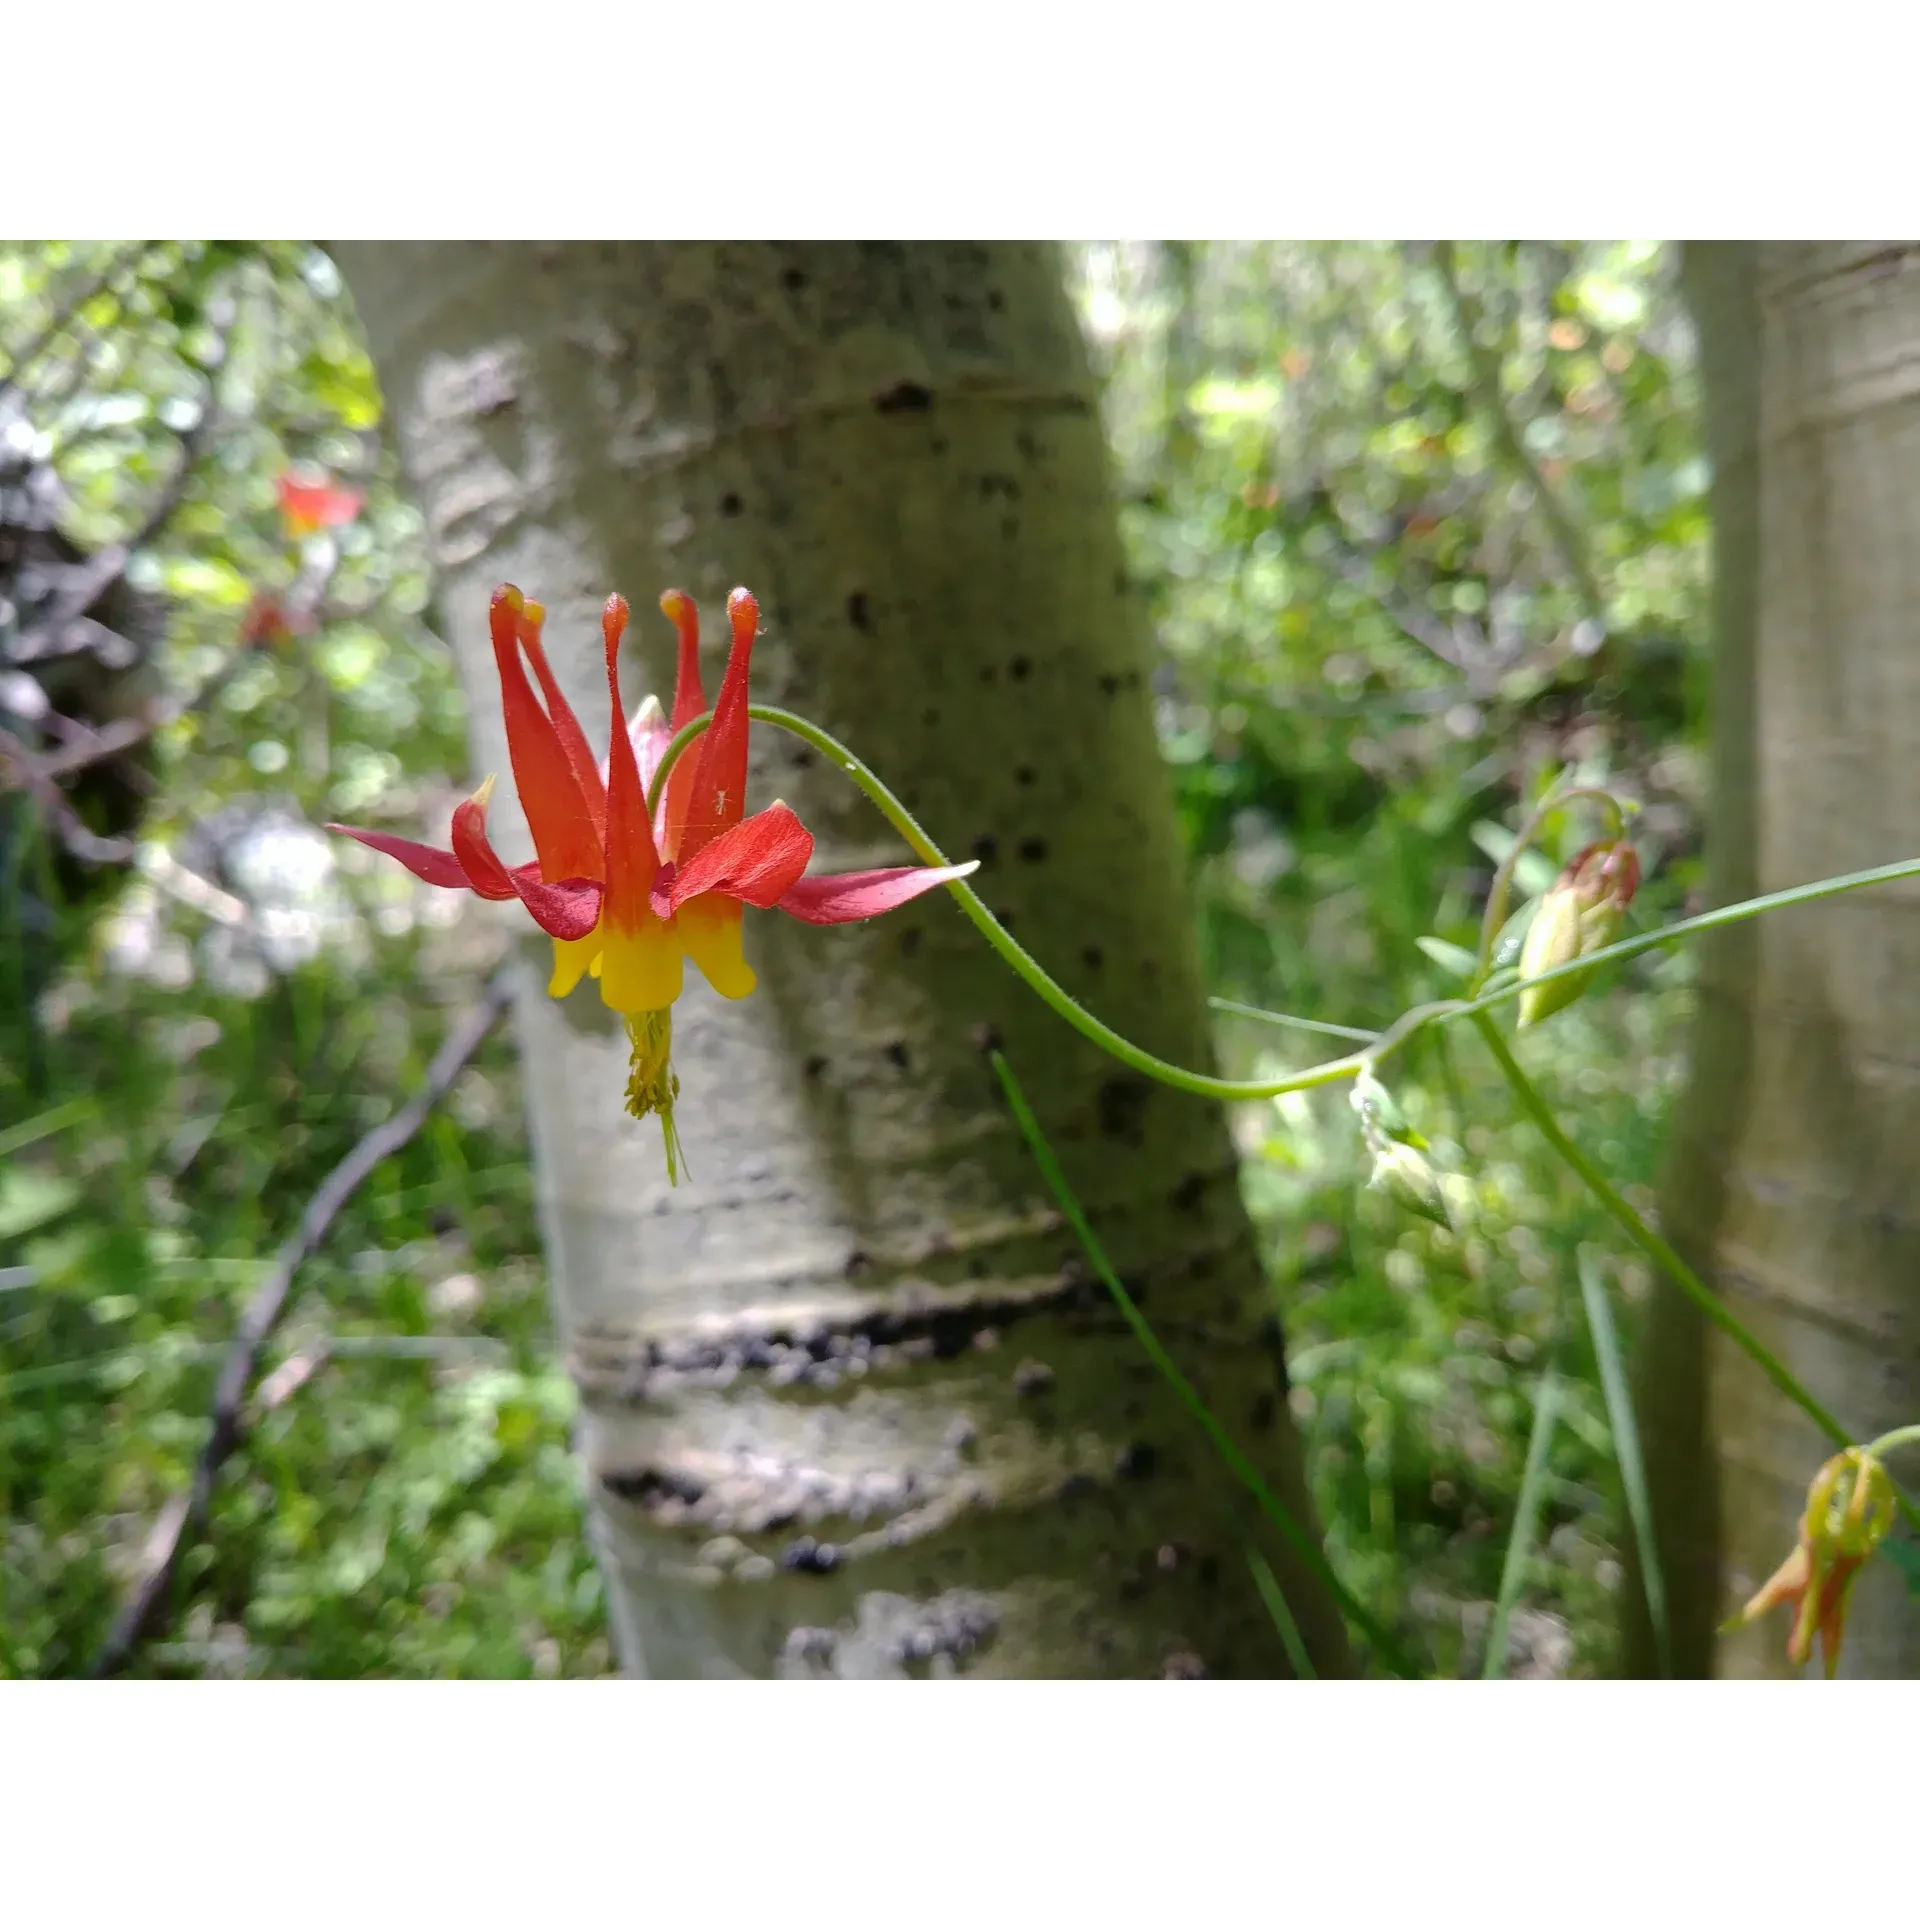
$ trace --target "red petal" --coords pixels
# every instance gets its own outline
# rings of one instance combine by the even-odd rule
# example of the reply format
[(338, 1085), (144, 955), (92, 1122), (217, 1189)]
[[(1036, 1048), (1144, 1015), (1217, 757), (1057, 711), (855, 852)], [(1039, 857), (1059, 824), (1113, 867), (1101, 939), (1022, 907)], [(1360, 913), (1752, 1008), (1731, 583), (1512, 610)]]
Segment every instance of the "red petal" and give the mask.
[(454, 854), (474, 891), (489, 900), (503, 900), (515, 897), (516, 890), (506, 867), (490, 845), (485, 832), (486, 807), (493, 780), (489, 777), (480, 790), (454, 810), (451, 835)]
[(581, 790), (598, 832), (604, 836), (605, 796), (601, 773), (580, 723), (554, 678), (540, 641), (545, 611), (536, 603), (529, 603), (518, 623), (519, 637), (531, 660), (545, 700), (546, 708), (575, 780)]
[(507, 586), (495, 593), (490, 612), (493, 648), (501, 681), (504, 718), (516, 787), (538, 853), (542, 877), (550, 883), (579, 879), (599, 881), (605, 877), (600, 832), (555, 725), (535, 698), (520, 659), (520, 622), (526, 607), (517, 589)]
[(661, 595), (660, 608), (675, 625), (678, 636), (676, 674), (670, 731), (677, 732), (690, 721), (706, 711), (706, 701), (701, 681), (698, 660), (699, 625), (697, 605), (689, 596), (675, 588)]
[[(667, 728), (667, 739), (706, 711), (707, 704), (701, 681), (698, 658), (699, 628), (697, 604), (678, 588), (662, 594), (659, 606), (675, 625), (679, 637), (671, 721)], [(671, 775), (660, 819), (660, 845), (669, 856), (677, 853), (691, 801), (692, 781), (701, 756), (700, 742), (682, 754)], [(643, 768), (643, 774), (650, 780), (652, 774)]]
[(570, 941), (582, 938), (598, 924), (602, 905), (602, 890), (596, 883), (577, 881), (548, 885), (538, 878), (538, 862), (530, 862), (507, 871), (509, 880), (538, 926), (556, 939)]
[(757, 602), (744, 588), (736, 588), (729, 597), (728, 610), (734, 639), (710, 727), (699, 743), (697, 764), (688, 785), (684, 826), (676, 833), (676, 817), (669, 816), (669, 839), (677, 858), (684, 862), (742, 819), (747, 770), (748, 684), (751, 651), (758, 622)]
[(608, 599), (601, 618), (611, 707), (604, 910), (610, 926), (623, 935), (637, 935), (648, 913), (648, 896), (660, 867), (647, 814), (634, 745), (625, 721), (618, 676), (617, 651), (628, 620), (628, 605), (617, 593)]
[(761, 908), (777, 904), (802, 875), (813, 848), (813, 837), (784, 803), (777, 803), (724, 832), (691, 858), (679, 863), (669, 893), (673, 909), (700, 895), (716, 892)]
[(422, 880), (430, 884), (448, 889), (475, 890), (455, 854), (381, 832), (362, 830), (328, 822), (329, 830), (341, 833), (395, 859)]
[(774, 905), (796, 918), (815, 924), (836, 924), (867, 919), (892, 910), (937, 887), (971, 875), (978, 867), (978, 861), (945, 868), (907, 867), (801, 878)]

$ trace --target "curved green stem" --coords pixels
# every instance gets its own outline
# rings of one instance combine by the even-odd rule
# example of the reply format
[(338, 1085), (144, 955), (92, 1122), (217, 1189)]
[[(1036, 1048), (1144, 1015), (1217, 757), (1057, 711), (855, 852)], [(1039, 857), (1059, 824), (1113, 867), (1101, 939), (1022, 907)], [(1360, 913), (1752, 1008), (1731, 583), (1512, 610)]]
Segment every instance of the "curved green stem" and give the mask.
[[(710, 725), (713, 717), (710, 709), (690, 721), (673, 735), (656, 769), (646, 794), (647, 814), (650, 822), (657, 813), (668, 777), (680, 756)], [(759, 719), (767, 717), (775, 710), (749, 706), (749, 718)]]
[[(1789, 1368), (1730, 1310), (1670, 1244), (1652, 1228), (1560, 1126), (1553, 1111), (1514, 1056), (1492, 1019), (1478, 1007), (1472, 1010), (1474, 1022), (1518, 1101), (1551, 1147), (1591, 1191), (1607, 1213), (1648, 1257), (1663, 1269), (1694, 1305), (1747, 1355), (1788, 1399), (1801, 1408), (1828, 1439), (1843, 1451), (1857, 1444), (1836, 1417), (1802, 1384)], [(1903, 1511), (1912, 1523), (1920, 1526), (1920, 1513), (1904, 1494), (1896, 1494)]]
[(1625, 816), (1618, 800), (1604, 789), (1587, 785), (1549, 793), (1526, 819), (1507, 854), (1497, 867), (1484, 912), (1476, 965), (1469, 991), (1478, 994), (1490, 972), (1497, 939), (1506, 918), (1505, 906), (1513, 877), (1520, 859), (1551, 815), (1580, 799), (1598, 800), (1607, 809), (1615, 838), (1625, 835)]
[(1471, 1002), (1459, 1000), (1442, 1000), (1419, 1005), (1407, 1011), (1358, 1056), (1358, 1068), (1373, 1069), (1413, 1038), (1416, 1033), (1429, 1024), (1440, 1024), (1471, 1011)]
[(1869, 1456), (1876, 1458), (1905, 1446), (1920, 1444), (1920, 1423), (1896, 1429), (1882, 1435), (1867, 1444), (1862, 1451)]
[[(1207, 1098), (1230, 1100), (1262, 1099), (1351, 1078), (1359, 1069), (1361, 1055), (1349, 1055), (1278, 1079), (1240, 1082), (1194, 1071), (1159, 1059), (1115, 1032), (1081, 1006), (1004, 929), (970, 886), (956, 879), (948, 889), (982, 935), (1046, 1005), (1089, 1040), (1120, 1061), (1171, 1087)], [(780, 708), (752, 705), (749, 718), (781, 728), (799, 738), (848, 775), (921, 859), (931, 865), (953, 864), (883, 782), (858, 757), (817, 726)], [(648, 807), (651, 818), (677, 755), (709, 724), (710, 714), (689, 722), (671, 741), (649, 788)]]
[[(1037, 995), (1081, 1034), (1118, 1059), (1166, 1085), (1204, 1097), (1237, 1100), (1269, 1098), (1353, 1078), (1365, 1064), (1378, 1062), (1425, 1024), (1444, 1025), (1478, 1015), (1536, 987), (1699, 933), (1743, 921), (1780, 907), (1806, 903), (1898, 879), (1920, 877), (1920, 858), (1860, 871), (1747, 900), (1624, 940), (1520, 982), (1517, 978), (1499, 989), (1484, 985), (1469, 1000), (1440, 1002), (1413, 1010), (1363, 1050), (1275, 1080), (1240, 1082), (1198, 1073), (1161, 1060), (1129, 1042), (1079, 1005), (1002, 927), (966, 882), (950, 882), (950, 891), (985, 938)], [(859, 758), (820, 728), (782, 709), (751, 704), (749, 718), (793, 733), (847, 774), (920, 857), (931, 864), (949, 864), (937, 845), (878, 777)], [(674, 734), (646, 794), (649, 818), (656, 814), (668, 775), (681, 754), (710, 725), (711, 713), (697, 717)], [(1598, 789), (1572, 789), (1543, 806), (1595, 795), (1618, 809), (1611, 796)], [(1250, 1012), (1234, 1003), (1223, 1003), (1226, 1011)]]
[[(949, 889), (985, 939), (1048, 1006), (1105, 1052), (1164, 1084), (1204, 1097), (1236, 1100), (1270, 1098), (1351, 1078), (1376, 1065), (1423, 1028), (1472, 1019), (1520, 1103), (1549, 1144), (1593, 1193), (1610, 1217), (1827, 1437), (1844, 1449), (1855, 1444), (1840, 1423), (1721, 1301), (1566, 1134), (1490, 1018), (1491, 1010), (1530, 989), (1702, 932), (1742, 922), (1779, 909), (1920, 875), (1920, 858), (1862, 870), (1735, 903), (1614, 944), (1555, 968), (1492, 989), (1486, 981), (1505, 897), (1522, 850), (1550, 813), (1580, 798), (1597, 798), (1610, 809), (1615, 833), (1625, 830), (1619, 803), (1601, 789), (1573, 788), (1542, 801), (1501, 865), (1485, 916), (1473, 996), (1412, 1008), (1362, 1050), (1273, 1081), (1233, 1081), (1175, 1066), (1129, 1042), (1079, 1005), (1002, 927), (969, 885), (954, 880)], [(782, 709), (752, 704), (748, 717), (792, 733), (848, 775), (924, 862), (950, 865), (935, 842), (871, 769), (824, 730)], [(655, 813), (677, 758), (711, 723), (711, 713), (689, 722), (670, 741), (647, 792), (648, 818)], [(1899, 1429), (1872, 1444), (1877, 1451), (1920, 1441), (1920, 1427)], [(1318, 1029), (1324, 1025), (1216, 1001), (1225, 1010)], [(1920, 1509), (1897, 1491), (1901, 1510), (1919, 1528)]]

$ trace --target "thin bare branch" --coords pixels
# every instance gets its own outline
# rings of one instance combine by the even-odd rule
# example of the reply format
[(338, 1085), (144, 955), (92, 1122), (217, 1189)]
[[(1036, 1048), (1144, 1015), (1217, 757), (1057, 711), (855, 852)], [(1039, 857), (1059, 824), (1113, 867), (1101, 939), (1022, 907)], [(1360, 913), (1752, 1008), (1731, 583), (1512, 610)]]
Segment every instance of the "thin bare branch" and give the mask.
[(138, 855), (134, 841), (123, 837), (102, 838), (87, 826), (56, 782), (46, 771), (43, 763), (5, 729), (0, 726), (0, 771), (8, 776), (0, 786), (20, 786), (33, 794), (45, 809), (70, 852), (80, 860), (97, 865), (130, 865)]
[(154, 538), (181, 503), (194, 474), (198, 456), (215, 427), (216, 415), (210, 403), (198, 422), (179, 437), (180, 461), (148, 510), (145, 520), (128, 540), (105, 547), (81, 565), (72, 569), (47, 610), (18, 636), (17, 651), (22, 658), (33, 656), (46, 636), (57, 636), (74, 621), (84, 615), (122, 574), (133, 552)]
[[(33, 766), (42, 778), (61, 779), (105, 759), (124, 753), (174, 722), (213, 703), (250, 662), (253, 653), (243, 639), (233, 654), (189, 695), (175, 700), (151, 699), (143, 713), (124, 717), (96, 730), (66, 719), (66, 743), (58, 752), (39, 756)], [(298, 632), (322, 619), (326, 592), (339, 561), (336, 547), (320, 565), (307, 568), (285, 599), (284, 614)]]
[(249, 1301), (215, 1389), (209, 1435), (198, 1458), (188, 1490), (168, 1501), (143, 1550), (137, 1587), (113, 1625), (91, 1671), (95, 1678), (113, 1675), (163, 1616), (179, 1557), (190, 1534), (206, 1520), (217, 1471), (242, 1443), (248, 1390), (263, 1348), (285, 1306), (298, 1269), (321, 1243), (355, 1191), (377, 1165), (412, 1139), (494, 1026), (509, 999), (510, 973), (504, 968), (490, 979), (477, 1006), (447, 1037), (429, 1067), (423, 1087), (401, 1110), (363, 1137), (316, 1190), (270, 1272)]

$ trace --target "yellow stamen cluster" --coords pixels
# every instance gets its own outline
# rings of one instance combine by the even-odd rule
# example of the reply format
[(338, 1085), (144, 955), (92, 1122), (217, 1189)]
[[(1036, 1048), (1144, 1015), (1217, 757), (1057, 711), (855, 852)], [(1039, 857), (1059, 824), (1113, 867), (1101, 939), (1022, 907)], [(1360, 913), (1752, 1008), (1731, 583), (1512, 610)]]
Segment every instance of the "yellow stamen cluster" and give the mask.
[(631, 1063), (626, 1102), (627, 1111), (637, 1119), (654, 1112), (660, 1116), (670, 1184), (676, 1184), (682, 1160), (673, 1113), (680, 1083), (671, 1066), (671, 1009), (664, 1009), (626, 1016), (625, 1022), (631, 1045)]

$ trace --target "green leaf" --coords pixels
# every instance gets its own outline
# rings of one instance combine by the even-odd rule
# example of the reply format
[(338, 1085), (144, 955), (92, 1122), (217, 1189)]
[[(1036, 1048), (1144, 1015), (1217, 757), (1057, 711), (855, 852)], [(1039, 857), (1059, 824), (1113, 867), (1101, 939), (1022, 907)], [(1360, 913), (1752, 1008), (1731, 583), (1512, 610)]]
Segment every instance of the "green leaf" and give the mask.
[[(1531, 846), (1521, 857), (1514, 871), (1514, 883), (1528, 896), (1543, 894), (1553, 883), (1559, 870), (1547, 856)], [(1508, 858), (1517, 842), (1517, 834), (1493, 821), (1478, 821), (1469, 828), (1469, 836), (1497, 867)]]
[(1528, 929), (1539, 907), (1540, 896), (1536, 896), (1523, 903), (1503, 925), (1495, 947), (1494, 960), (1495, 969), (1517, 965)]
[(166, 592), (175, 598), (196, 601), (213, 608), (230, 609), (244, 605), (251, 596), (252, 586), (246, 574), (227, 561), (206, 557), (176, 559), (162, 564), (159, 575)]
[(0, 1241), (26, 1235), (71, 1210), (80, 1201), (82, 1189), (76, 1181), (26, 1168), (13, 1168), (0, 1181)]
[(1584, 1242), (1576, 1251), (1579, 1279), (1611, 1428), (1613, 1448), (1632, 1525), (1661, 1676), (1672, 1676), (1669, 1618), (1652, 1519), (1650, 1497), (1636, 1421), (1618, 1334), (1604, 1283), (1591, 1250)]
[(1270, 1567), (1261, 1555), (1249, 1547), (1247, 1551), (1248, 1566), (1257, 1588), (1275, 1626), (1297, 1677), (1307, 1679), (1317, 1678), (1294, 1616)]
[(1920, 1543), (1905, 1535), (1895, 1535), (1886, 1541), (1880, 1551), (1901, 1573), (1906, 1583), (1910, 1597), (1920, 1603)]
[(0, 1157), (95, 1116), (98, 1103), (90, 1096), (83, 1096), (53, 1108), (0, 1133)]
[(1459, 946), (1433, 935), (1421, 935), (1416, 938), (1416, 944), (1423, 953), (1446, 971), (1461, 979), (1470, 978), (1477, 966), (1476, 955)]
[(1549, 1446), (1559, 1401), (1560, 1380), (1551, 1369), (1542, 1378), (1497, 1600), (1489, 1626), (1481, 1678), (1494, 1680), (1503, 1674), (1510, 1615), (1521, 1591), (1528, 1559), (1531, 1555), (1546, 1487)]

